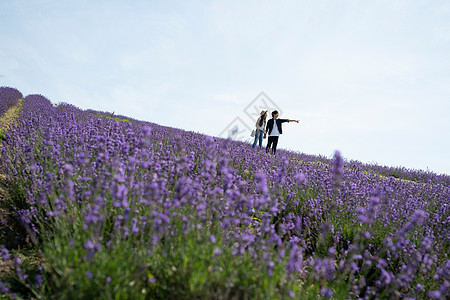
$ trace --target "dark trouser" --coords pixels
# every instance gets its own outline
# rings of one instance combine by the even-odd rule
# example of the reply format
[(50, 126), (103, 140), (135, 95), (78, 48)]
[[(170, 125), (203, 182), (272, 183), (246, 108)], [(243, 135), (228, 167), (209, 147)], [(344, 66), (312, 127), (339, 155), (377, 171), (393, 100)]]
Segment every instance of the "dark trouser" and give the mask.
[(266, 150), (266, 152), (268, 152), (272, 144), (273, 144), (272, 151), (273, 154), (276, 154), (276, 149), (278, 141), (279, 136), (269, 136), (268, 138), (268, 142)]

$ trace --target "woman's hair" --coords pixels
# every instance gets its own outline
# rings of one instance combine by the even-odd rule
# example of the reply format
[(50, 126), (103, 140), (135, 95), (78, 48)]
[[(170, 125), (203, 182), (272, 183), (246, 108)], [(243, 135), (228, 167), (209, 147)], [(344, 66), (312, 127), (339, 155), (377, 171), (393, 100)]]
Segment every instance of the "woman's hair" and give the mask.
[(260, 117), (259, 124), (257, 125), (262, 126), (263, 124), (263, 123), (267, 116), (267, 112), (266, 112)]

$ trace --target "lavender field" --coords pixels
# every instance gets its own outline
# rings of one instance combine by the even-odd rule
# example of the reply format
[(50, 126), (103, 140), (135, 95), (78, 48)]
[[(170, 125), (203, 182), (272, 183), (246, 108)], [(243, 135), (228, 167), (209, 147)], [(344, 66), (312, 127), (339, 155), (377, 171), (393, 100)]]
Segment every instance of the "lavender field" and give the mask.
[[(450, 294), (449, 224), (450, 176), (421, 171), (362, 164), (356, 161), (344, 161), (338, 151), (332, 159), (279, 149), (276, 156), (252, 148), (249, 144), (166, 127), (104, 112), (80, 109), (67, 103), (55, 104), (38, 94), (25, 97), (20, 118), (1, 135), (0, 174), (4, 173), (0, 246), (1, 258), (5, 266), (10, 262), (9, 272), (0, 273), (0, 297), (74, 299), (425, 299), (443, 299)], [(2, 87), (0, 91), (0, 117), (23, 96), (18, 90)]]

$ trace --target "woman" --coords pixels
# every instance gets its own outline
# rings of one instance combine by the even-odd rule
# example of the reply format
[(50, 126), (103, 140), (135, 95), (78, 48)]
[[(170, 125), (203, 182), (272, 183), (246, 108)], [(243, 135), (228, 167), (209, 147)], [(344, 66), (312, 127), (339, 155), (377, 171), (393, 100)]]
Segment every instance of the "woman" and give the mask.
[(260, 116), (257, 121), (256, 124), (256, 132), (254, 142), (252, 146), (253, 149), (256, 145), (258, 140), (259, 140), (259, 147), (262, 148), (262, 144), (264, 132), (264, 128), (266, 125), (266, 119), (268, 110), (264, 110), (266, 111), (261, 111)]

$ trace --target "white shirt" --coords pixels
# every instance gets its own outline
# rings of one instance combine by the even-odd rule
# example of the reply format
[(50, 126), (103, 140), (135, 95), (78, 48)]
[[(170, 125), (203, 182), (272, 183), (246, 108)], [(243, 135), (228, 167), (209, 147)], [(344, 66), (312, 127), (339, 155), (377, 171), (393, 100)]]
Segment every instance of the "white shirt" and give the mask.
[(266, 124), (266, 120), (263, 121), (263, 125), (261, 126), (259, 126), (259, 122), (261, 118), (261, 117), (259, 118), (258, 119), (256, 124), (258, 129), (262, 131), (264, 131), (264, 128)]
[(274, 119), (274, 123), (271, 133), (270, 132), (269, 136), (280, 136), (280, 134), (275, 120)]

